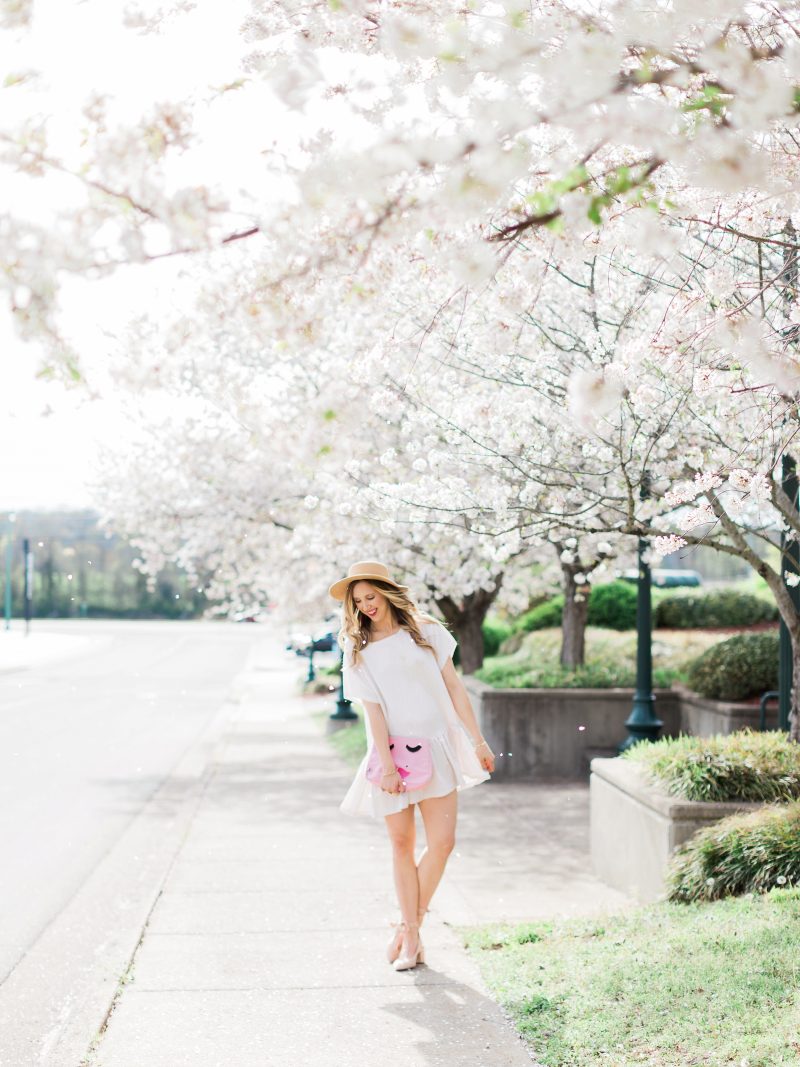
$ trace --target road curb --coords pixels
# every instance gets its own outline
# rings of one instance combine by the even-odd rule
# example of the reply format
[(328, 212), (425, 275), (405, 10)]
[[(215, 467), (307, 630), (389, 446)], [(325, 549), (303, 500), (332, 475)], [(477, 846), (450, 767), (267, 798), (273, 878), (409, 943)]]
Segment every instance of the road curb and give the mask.
[[(0, 1033), (20, 1035), (12, 1060), (0, 1050), (0, 1067), (75, 1067), (86, 1063), (109, 1020), (154, 907), (187, 834), (209, 779), (214, 756), (226, 727), (239, 702), (239, 679), (248, 673), (259, 651), (254, 646), (242, 670), (234, 677), (228, 695), (199, 736), (180, 757), (148, 802), (136, 815), (59, 914), (45, 927), (0, 988)], [(59, 979), (67, 965), (72, 982), (66, 995)], [(26, 1058), (21, 1061), (19, 1048), (26, 1048)]]

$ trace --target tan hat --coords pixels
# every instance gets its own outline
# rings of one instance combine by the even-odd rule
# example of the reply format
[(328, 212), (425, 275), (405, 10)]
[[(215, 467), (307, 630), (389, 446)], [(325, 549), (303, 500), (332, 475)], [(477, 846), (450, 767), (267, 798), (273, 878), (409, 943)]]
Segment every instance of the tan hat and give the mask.
[(408, 586), (399, 584), (390, 577), (387, 566), (377, 561), (361, 561), (353, 564), (349, 569), (347, 577), (339, 580), (330, 587), (329, 592), (333, 598), (340, 601), (344, 600), (348, 586), (354, 581), (376, 579), (386, 582), (402, 591), (408, 590)]

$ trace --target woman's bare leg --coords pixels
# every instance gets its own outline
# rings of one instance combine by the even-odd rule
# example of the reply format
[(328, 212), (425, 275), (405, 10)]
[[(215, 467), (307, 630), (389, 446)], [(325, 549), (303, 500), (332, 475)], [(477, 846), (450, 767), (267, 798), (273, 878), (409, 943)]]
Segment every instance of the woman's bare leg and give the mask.
[(418, 886), (418, 906), (420, 914), (424, 914), (444, 872), (447, 860), (454, 847), (457, 815), (457, 790), (453, 789), (447, 796), (429, 798), (419, 801), (426, 834), (426, 846), (417, 866)]
[[(417, 922), (419, 894), (417, 871), (414, 857), (416, 832), (414, 805), (409, 804), (406, 808), (399, 812), (384, 816), (392, 846), (394, 878), (398, 901), (402, 917), (406, 922)], [(413, 954), (417, 940), (417, 928), (404, 932), (405, 954)]]

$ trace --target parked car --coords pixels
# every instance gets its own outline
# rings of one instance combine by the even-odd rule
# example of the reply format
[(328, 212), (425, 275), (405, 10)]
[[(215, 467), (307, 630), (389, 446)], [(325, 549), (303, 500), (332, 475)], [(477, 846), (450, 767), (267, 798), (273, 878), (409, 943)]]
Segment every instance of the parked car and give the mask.
[[(688, 587), (697, 587), (703, 584), (702, 576), (695, 570), (679, 569), (655, 568), (651, 570), (652, 584), (659, 588)], [(638, 572), (635, 568), (624, 572), (620, 576), (621, 580), (628, 581), (634, 583), (638, 581)]]
[(249, 611), (241, 611), (233, 613), (230, 617), (234, 622), (246, 622), (250, 623), (259, 622), (264, 622), (269, 620), (269, 616), (266, 612), (259, 610), (251, 610)]
[(303, 632), (298, 632), (291, 634), (285, 646), (287, 650), (293, 651), (300, 656), (307, 656), (310, 651), (318, 652), (325, 651), (338, 651), (338, 644), (336, 638), (337, 631), (329, 630), (320, 630), (313, 633)]

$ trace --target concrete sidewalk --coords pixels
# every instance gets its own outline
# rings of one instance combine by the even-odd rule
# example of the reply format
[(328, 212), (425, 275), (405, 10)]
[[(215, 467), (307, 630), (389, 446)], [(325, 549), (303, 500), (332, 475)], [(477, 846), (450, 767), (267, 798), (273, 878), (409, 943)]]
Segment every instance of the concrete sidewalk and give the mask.
[[(337, 807), (354, 773), (338, 757), (309, 712), (332, 704), (329, 699), (296, 697), (297, 665), (272, 643), (240, 679), (240, 702), (217, 746), (201, 799), (183, 844), (161, 890), (104, 1029), (81, 1067), (351, 1067), (384, 1062), (416, 1067), (530, 1067), (534, 1060), (498, 1006), (488, 997), (475, 967), (451, 927), (456, 924), (603, 912), (629, 906), (627, 899), (597, 883), (588, 873), (588, 787), (571, 785), (542, 787), (486, 783), (460, 795), (458, 841), (423, 927), (427, 965), (396, 973), (384, 958), (390, 919), (397, 919), (389, 844), (382, 821), (343, 815)], [(424, 828), (418, 815), (418, 855), (424, 843)]]

